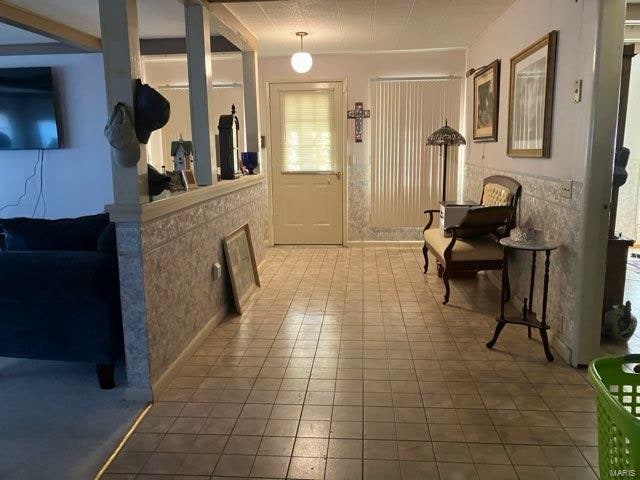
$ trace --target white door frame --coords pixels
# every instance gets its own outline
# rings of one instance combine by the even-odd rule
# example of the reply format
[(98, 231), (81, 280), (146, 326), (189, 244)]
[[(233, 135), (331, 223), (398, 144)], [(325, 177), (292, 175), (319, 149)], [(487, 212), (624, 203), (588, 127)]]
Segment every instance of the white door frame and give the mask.
[(586, 166), (581, 230), (579, 240), (580, 261), (577, 271), (579, 282), (577, 286), (578, 297), (576, 330), (571, 362), (573, 366), (585, 365), (600, 354), (602, 310), (608, 240), (614, 149), (621, 76), (622, 52), (624, 41), (624, 23), (626, 15), (626, 2), (601, 0), (594, 7), (598, 9), (598, 22), (596, 34), (596, 50), (594, 58), (594, 80)]
[(272, 84), (305, 83), (314, 84), (332, 82), (342, 83), (343, 107), (342, 113), (344, 121), (342, 122), (343, 130), (341, 139), (342, 143), (342, 166), (341, 164), (343, 196), (342, 209), (343, 213), (342, 217), (342, 246), (347, 246), (348, 242), (348, 184), (349, 178), (347, 156), (347, 138), (348, 126), (346, 118), (348, 108), (347, 99), (347, 79), (324, 78), (315, 80), (310, 80), (296, 81), (296, 79), (288, 78), (284, 79), (264, 82), (267, 100), (267, 110), (265, 115), (268, 131), (266, 133), (268, 157), (267, 181), (268, 193), (268, 209), (269, 213), (268, 240), (269, 246), (275, 246), (274, 221), (273, 180), (273, 157), (271, 135), (272, 137), (271, 118), (271, 107), (270, 88)]

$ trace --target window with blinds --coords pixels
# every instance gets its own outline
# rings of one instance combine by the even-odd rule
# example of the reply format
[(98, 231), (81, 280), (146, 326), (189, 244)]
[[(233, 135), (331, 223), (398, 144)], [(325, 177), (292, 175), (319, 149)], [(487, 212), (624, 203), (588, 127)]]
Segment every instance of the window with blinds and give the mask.
[[(426, 139), (434, 131), (444, 125), (446, 118), (454, 128), (459, 129), (461, 93), (461, 78), (447, 79), (401, 80), (371, 80), (372, 103), (371, 168), (371, 199), (370, 222), (372, 226), (387, 227), (412, 227), (423, 226), (425, 222), (424, 209), (438, 208), (442, 179), (442, 161), (439, 147), (426, 147)], [(458, 148), (450, 148), (448, 159), (447, 192), (455, 192), (457, 187)]]
[(282, 111), (283, 158), (282, 163), (284, 172), (322, 172), (334, 170), (335, 147), (334, 103), (333, 90), (309, 90), (305, 91), (288, 91), (282, 93)]

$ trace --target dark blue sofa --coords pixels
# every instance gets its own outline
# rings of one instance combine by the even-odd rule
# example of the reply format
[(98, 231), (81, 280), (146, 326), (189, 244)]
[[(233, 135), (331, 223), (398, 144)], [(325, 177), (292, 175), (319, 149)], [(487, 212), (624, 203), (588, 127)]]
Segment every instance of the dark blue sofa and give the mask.
[(95, 363), (101, 388), (114, 388), (114, 364), (123, 353), (123, 343), (115, 228), (105, 213), (76, 219), (45, 220), (22, 218), (0, 219), (0, 231), (4, 232), (4, 247), (0, 254), (0, 356)]

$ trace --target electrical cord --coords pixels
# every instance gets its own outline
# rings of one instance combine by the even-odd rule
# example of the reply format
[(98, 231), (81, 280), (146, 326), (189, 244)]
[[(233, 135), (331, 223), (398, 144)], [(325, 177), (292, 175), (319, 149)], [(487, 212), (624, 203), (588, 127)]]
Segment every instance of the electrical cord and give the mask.
[(41, 161), (40, 151), (39, 150), (37, 160), (33, 167), (33, 171), (31, 175), (25, 179), (24, 183), (23, 192), (14, 203), (7, 204), (1, 207), (0, 208), (0, 212), (10, 207), (18, 207), (23, 199), (27, 194), (28, 186), (28, 182), (36, 176), (37, 172), (37, 168)]
[(35, 218), (35, 215), (42, 198), (43, 205), (43, 209), (42, 218), (44, 218), (46, 214), (46, 200), (44, 194), (44, 179), (43, 175), (44, 163), (44, 150), (39, 150), (38, 155), (39, 155), (40, 171), (39, 179), (40, 189), (38, 195), (37, 200), (32, 213), (32, 218)]

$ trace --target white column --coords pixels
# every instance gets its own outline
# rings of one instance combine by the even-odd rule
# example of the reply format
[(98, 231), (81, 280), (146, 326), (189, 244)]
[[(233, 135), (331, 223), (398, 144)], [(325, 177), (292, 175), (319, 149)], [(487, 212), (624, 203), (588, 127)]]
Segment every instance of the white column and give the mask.
[(259, 108), (258, 100), (259, 96), (258, 71), (258, 56), (256, 51), (242, 51), (243, 75), (244, 114), (245, 126), (245, 143), (247, 151), (260, 152)]
[(217, 125), (213, 124), (213, 110), (212, 77), (210, 38), (210, 18), (208, 9), (204, 5), (194, 4), (185, 4), (186, 42), (189, 88), (192, 140), (194, 149), (194, 161), (196, 178), (199, 185), (210, 185), (216, 182), (217, 178), (213, 171), (216, 166), (215, 137)]
[[(101, 31), (102, 35), (102, 46), (108, 108), (110, 113), (116, 104), (120, 102), (128, 106), (133, 119), (134, 80), (140, 77), (140, 58), (138, 28), (137, 5), (135, 0), (100, 0), (99, 4)], [(135, 206), (149, 201), (148, 194), (146, 155), (145, 145), (141, 145), (140, 159), (135, 167), (122, 167), (116, 162), (112, 160), (112, 171), (114, 195), (114, 204)]]
[[(123, 167), (112, 161), (112, 170), (114, 194), (114, 204), (110, 209), (110, 217), (116, 224), (121, 305), (128, 389), (128, 395), (137, 395), (144, 399), (151, 399), (151, 387), (144, 279), (140, 216), (140, 204), (148, 201), (147, 167), (145, 146), (141, 145), (140, 159), (135, 167)], [(100, 17), (107, 98), (109, 110), (120, 101), (128, 106), (133, 119), (134, 80), (140, 76), (140, 61), (137, 10), (137, 0), (99, 0)], [(127, 212), (126, 218), (119, 218), (115, 211)]]

